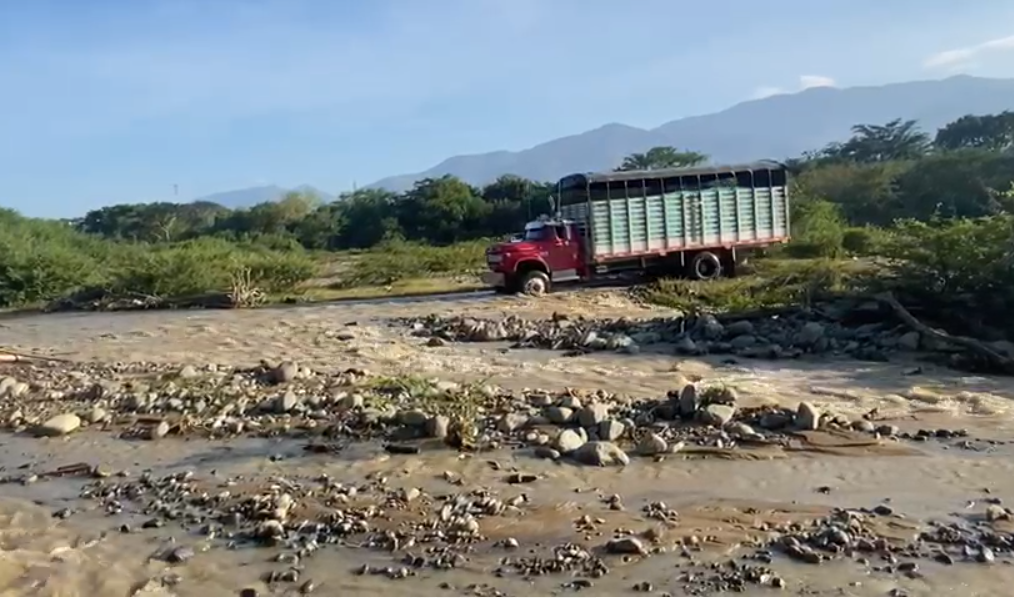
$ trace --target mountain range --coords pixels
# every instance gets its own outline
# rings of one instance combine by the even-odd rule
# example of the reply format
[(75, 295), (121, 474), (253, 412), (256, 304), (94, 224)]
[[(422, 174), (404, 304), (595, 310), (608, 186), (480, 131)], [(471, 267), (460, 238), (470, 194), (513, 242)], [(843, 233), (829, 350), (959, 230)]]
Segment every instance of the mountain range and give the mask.
[(249, 208), (260, 203), (279, 201), (287, 194), (291, 192), (297, 192), (315, 195), (323, 202), (335, 201), (336, 197), (309, 185), (302, 185), (289, 189), (280, 187), (276, 185), (265, 185), (217, 193), (195, 199), (194, 202), (212, 202), (231, 209)]
[[(662, 145), (697, 151), (709, 155), (713, 163), (735, 163), (767, 158), (786, 159), (849, 137), (853, 124), (883, 124), (896, 118), (915, 119), (928, 133), (966, 114), (993, 114), (1014, 108), (1014, 79), (993, 79), (960, 75), (942, 79), (845, 88), (819, 87), (742, 102), (724, 110), (710, 114), (677, 119), (648, 130), (614, 122), (576, 135), (559, 138), (519, 151), (500, 151), (451, 157), (424, 171), (385, 178), (368, 186), (400, 192), (410, 188), (416, 180), (449, 174), (475, 185), (483, 185), (506, 173), (541, 181), (553, 181), (575, 172), (612, 170), (628, 155)], [(280, 198), (286, 191), (277, 187), (260, 187), (209, 196), (205, 199), (235, 208)]]

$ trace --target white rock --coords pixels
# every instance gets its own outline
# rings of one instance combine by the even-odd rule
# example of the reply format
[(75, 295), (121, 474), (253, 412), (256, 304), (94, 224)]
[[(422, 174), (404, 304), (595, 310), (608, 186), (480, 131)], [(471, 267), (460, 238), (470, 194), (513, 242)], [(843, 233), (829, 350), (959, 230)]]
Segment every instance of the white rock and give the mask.
[(78, 415), (71, 413), (64, 413), (51, 418), (39, 426), (37, 434), (41, 436), (59, 436), (68, 434), (74, 431), (80, 427), (82, 422)]

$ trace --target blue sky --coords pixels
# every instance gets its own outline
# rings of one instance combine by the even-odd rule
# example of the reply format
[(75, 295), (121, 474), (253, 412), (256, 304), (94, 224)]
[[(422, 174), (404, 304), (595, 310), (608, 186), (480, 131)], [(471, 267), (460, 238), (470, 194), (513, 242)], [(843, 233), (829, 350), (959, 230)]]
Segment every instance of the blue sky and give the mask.
[[(1014, 4), (1006, 0), (767, 0), (763, 3), (741, 0), (305, 0), (1, 0), (0, 17), (0, 204), (30, 215), (70, 217), (109, 203), (173, 200), (173, 184), (179, 185), (179, 200), (266, 183), (290, 186), (306, 183), (334, 193), (390, 175), (423, 170), (452, 155), (526, 147), (612, 122), (651, 127), (679, 117), (716, 111), (752, 97), (815, 85), (847, 86), (942, 77), (960, 72), (993, 77), (1014, 76)], [(688, 69), (698, 83), (687, 85)]]

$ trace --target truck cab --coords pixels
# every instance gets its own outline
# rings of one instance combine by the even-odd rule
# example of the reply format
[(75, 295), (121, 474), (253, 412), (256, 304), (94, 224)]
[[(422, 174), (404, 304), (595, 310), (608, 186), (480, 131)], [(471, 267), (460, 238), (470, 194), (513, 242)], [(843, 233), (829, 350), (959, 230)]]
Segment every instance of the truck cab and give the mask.
[(547, 293), (553, 283), (578, 280), (582, 277), (584, 268), (583, 237), (576, 223), (562, 218), (544, 217), (526, 224), (523, 237), (514, 237), (509, 241), (496, 244), (486, 249), (486, 259), (489, 270), (483, 276), (484, 283), (495, 288), (497, 292), (510, 293), (519, 292), (536, 296)]

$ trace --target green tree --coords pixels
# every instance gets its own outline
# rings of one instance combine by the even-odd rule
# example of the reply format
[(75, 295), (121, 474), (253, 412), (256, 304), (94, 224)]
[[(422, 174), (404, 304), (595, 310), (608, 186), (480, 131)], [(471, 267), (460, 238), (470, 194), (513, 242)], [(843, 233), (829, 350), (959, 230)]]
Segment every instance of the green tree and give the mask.
[(852, 224), (867, 224), (888, 225), (901, 214), (895, 181), (909, 167), (908, 163), (890, 162), (868, 164), (847, 162), (830, 162), (820, 166), (806, 169), (796, 177), (793, 195), (796, 203), (802, 203), (808, 197), (825, 199), (838, 206), (845, 218)]
[(341, 247), (342, 233), (348, 223), (345, 207), (341, 202), (334, 202), (320, 206), (296, 222), (291, 228), (291, 232), (302, 246), (308, 249), (333, 250)]
[(930, 139), (927, 134), (919, 130), (917, 121), (910, 120), (895, 119), (882, 125), (860, 124), (852, 127), (852, 137), (844, 143), (829, 144), (823, 151), (823, 156), (835, 160), (845, 160), (863, 163), (870, 163), (917, 159), (927, 153), (931, 146)]
[(616, 170), (623, 171), (655, 170), (669, 168), (691, 167), (707, 161), (709, 157), (696, 151), (687, 150), (683, 151), (670, 146), (656, 146), (643, 153), (635, 153), (627, 156)]
[(429, 178), (418, 181), (412, 189), (401, 197), (398, 202), (398, 218), (403, 228), (411, 239), (422, 239), (439, 244), (449, 244), (469, 237), (469, 231), (481, 226), (484, 218), (489, 211), (489, 207), (472, 187), (455, 177), (449, 175), (438, 178)]
[(1014, 178), (1014, 156), (981, 150), (967, 149), (931, 156), (916, 162), (895, 180), (898, 200), (897, 217), (912, 218), (926, 220), (936, 216), (961, 218), (966, 217), (974, 218), (999, 213), (1003, 208), (997, 202), (995, 189), (1006, 189)]
[(375, 245), (386, 239), (401, 237), (403, 232), (397, 218), (395, 206), (398, 197), (389, 191), (374, 189), (362, 189), (342, 196), (339, 201), (341, 208), (340, 212), (345, 223), (340, 232), (340, 243), (341, 247), (363, 248)]
[(543, 214), (550, 214), (553, 210), (550, 199), (553, 186), (512, 175), (504, 175), (481, 189), (481, 196), (488, 204), (488, 211), (483, 228), (487, 235), (498, 236), (519, 230), (529, 221)]
[(946, 125), (938, 130), (934, 143), (939, 148), (947, 150), (968, 149), (980, 149), (999, 152), (1008, 150), (1014, 147), (1014, 111), (1005, 111), (999, 114), (989, 115), (966, 115)]

